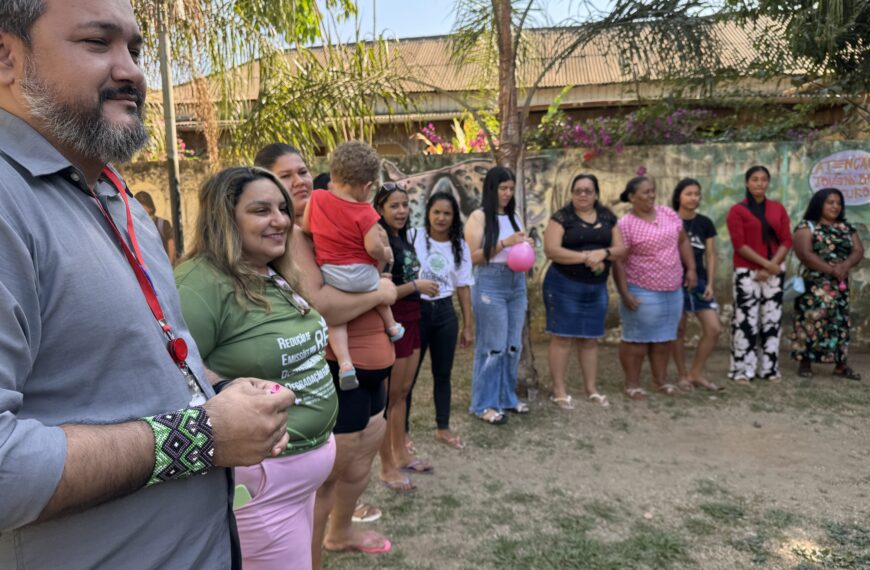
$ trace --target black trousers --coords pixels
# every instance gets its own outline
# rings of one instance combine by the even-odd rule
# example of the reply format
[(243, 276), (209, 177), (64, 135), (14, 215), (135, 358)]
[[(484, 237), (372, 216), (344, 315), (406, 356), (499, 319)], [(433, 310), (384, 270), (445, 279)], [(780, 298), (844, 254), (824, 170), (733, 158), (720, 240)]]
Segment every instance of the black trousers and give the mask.
[(409, 422), (413, 391), (428, 349), (430, 355), (433, 384), (433, 396), (436, 414), (436, 425), (438, 429), (449, 429), (451, 398), (451, 376), (458, 336), (458, 318), (454, 309), (451, 297), (433, 301), (421, 300), (421, 320), (420, 325), (421, 341), (420, 358), (412, 386), (407, 398), (406, 431), (409, 431)]

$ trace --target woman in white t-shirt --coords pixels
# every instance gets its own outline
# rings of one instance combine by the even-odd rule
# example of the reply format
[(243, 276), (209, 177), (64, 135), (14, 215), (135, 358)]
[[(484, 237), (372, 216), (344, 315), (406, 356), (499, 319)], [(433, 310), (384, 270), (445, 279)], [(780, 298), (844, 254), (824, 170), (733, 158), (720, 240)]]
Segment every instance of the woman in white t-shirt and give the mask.
[(475, 281), (472, 291), (472, 303), (476, 324), (475, 358), (473, 368), (470, 412), (487, 423), (499, 425), (507, 421), (504, 411), (528, 413), (529, 405), (518, 400), (516, 393), (519, 363), (522, 347), (522, 333), (528, 301), (525, 274), (512, 271), (507, 264), (510, 248), (524, 241), (533, 246), (533, 241), (527, 238), (517, 214), (514, 193), (516, 181), (514, 173), (508, 168), (497, 166), (488, 171), (483, 183), (482, 208), (471, 213), (465, 225), (465, 239), (471, 252)]
[[(459, 330), (459, 323), (453, 303), (453, 292), (457, 293), (462, 316), (462, 327), (458, 342), (461, 348), (471, 347), (474, 341), (474, 324), (472, 312), (470, 287), (473, 283), (471, 255), (467, 245), (463, 240), (463, 230), (458, 203), (451, 193), (437, 192), (430, 196), (426, 206), (425, 227), (415, 229), (409, 232), (421, 266), (419, 278), (435, 281), (438, 285), (438, 296), (422, 295), (420, 330), (421, 338), (420, 359), (414, 379), (415, 384), (427, 350), (429, 348), (433, 381), (433, 397), (436, 413), (435, 440), (457, 449), (464, 447), (461, 437), (450, 430), (449, 423), (451, 399), (451, 374)], [(408, 423), (413, 392), (409, 392), (407, 400), (406, 433), (409, 429)]]

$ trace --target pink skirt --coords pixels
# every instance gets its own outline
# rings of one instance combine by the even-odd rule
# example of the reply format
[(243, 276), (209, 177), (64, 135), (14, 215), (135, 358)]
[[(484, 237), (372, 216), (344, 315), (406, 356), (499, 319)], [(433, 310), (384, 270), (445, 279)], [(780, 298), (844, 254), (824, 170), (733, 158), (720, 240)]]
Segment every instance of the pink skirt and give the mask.
[(335, 436), (330, 436), (329, 440), (319, 448), (297, 455), (266, 459), (256, 466), (235, 468), (235, 483), (245, 485), (251, 494), (252, 500), (234, 511), (237, 521), (245, 570), (311, 570), (312, 542), (315, 495), (317, 490), (330, 474), (335, 458)]

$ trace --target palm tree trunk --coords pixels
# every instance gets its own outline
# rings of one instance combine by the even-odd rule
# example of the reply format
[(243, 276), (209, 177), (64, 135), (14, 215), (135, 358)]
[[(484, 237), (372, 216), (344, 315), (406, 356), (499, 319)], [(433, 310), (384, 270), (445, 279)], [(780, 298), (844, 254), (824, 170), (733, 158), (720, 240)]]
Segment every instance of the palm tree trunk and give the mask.
[[(495, 17), (499, 58), (499, 87), (500, 143), (495, 153), (497, 162), (512, 169), (517, 174), (516, 197), (524, 227), (526, 227), (526, 211), (524, 181), (522, 158), (522, 127), (517, 106), (516, 68), (517, 64), (516, 45), (512, 23), (512, 7), (511, 0), (492, 0)], [(527, 309), (522, 336), (522, 348), (517, 391), (532, 400), (538, 391), (538, 377), (530, 335), (530, 313)]]

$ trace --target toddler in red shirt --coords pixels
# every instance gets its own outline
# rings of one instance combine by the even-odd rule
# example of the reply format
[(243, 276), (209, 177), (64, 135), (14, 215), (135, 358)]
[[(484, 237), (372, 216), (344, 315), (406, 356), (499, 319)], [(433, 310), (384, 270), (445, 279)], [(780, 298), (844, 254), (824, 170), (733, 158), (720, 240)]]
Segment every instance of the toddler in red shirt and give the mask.
[[(339, 290), (351, 293), (375, 291), (379, 285), (381, 271), (385, 265), (393, 262), (393, 255), (386, 233), (378, 223), (380, 217), (368, 200), (370, 190), (379, 177), (380, 161), (373, 148), (361, 142), (348, 142), (337, 147), (333, 153), (330, 169), (331, 182), (329, 190), (315, 190), (311, 195), (303, 217), (302, 229), (313, 237), (316, 262), (320, 267), (325, 283)], [(340, 365), (339, 385), (342, 390), (351, 390), (359, 386), (349, 351), (346, 324), (329, 326), (329, 344)], [(396, 342), (402, 338), (405, 329), (394, 319), (390, 305), (380, 305), (376, 309), (383, 320), (391, 341)]]

